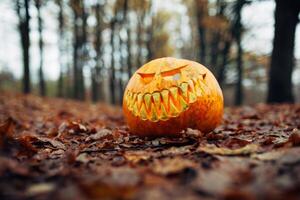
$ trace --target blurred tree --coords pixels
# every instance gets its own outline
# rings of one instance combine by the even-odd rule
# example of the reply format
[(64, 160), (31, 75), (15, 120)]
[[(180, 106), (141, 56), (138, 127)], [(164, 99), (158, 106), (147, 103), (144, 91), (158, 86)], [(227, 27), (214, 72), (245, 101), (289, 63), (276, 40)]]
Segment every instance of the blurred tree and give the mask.
[[(127, 69), (131, 69), (130, 63), (128, 63), (128, 59), (126, 59), (126, 56), (129, 57), (131, 53), (130, 52), (130, 46), (129, 49), (124, 47), (129, 43), (131, 42), (129, 41), (126, 42), (124, 38), (122, 36), (122, 30), (126, 31), (128, 34), (128, 24), (127, 26), (128, 21), (127, 21), (129, 9), (129, 1), (127, 0), (123, 0), (122, 11), (123, 17), (122, 15), (122, 20), (120, 20), (120, 24), (119, 41), (120, 62), (120, 67), (119, 74), (120, 74), (118, 82), (119, 82), (119, 103), (121, 106), (123, 101), (124, 83), (124, 78), (125, 66), (128, 65), (127, 68)], [(127, 49), (127, 55), (124, 54), (124, 53)], [(128, 40), (129, 40), (128, 36), (127, 39)]]
[(84, 0), (70, 0), (71, 7), (74, 15), (74, 34), (73, 39), (74, 37), (73, 48), (73, 57), (74, 67), (73, 71), (74, 91), (74, 97), (75, 99), (84, 100), (85, 98), (85, 90), (83, 72), (83, 67), (84, 67), (87, 54), (86, 46), (87, 38), (86, 32), (87, 24), (87, 15), (85, 11), (85, 7)]
[(295, 30), (296, 26), (299, 21), (300, 1), (290, 0), (276, 0), (275, 19), (275, 28), (273, 44), (273, 49), (271, 57), (271, 64), (269, 74), (269, 85), (268, 96), (267, 100), (269, 103), (280, 102), (293, 102), (294, 98), (292, 92), (292, 74), (294, 62), (294, 52)]
[(37, 11), (38, 24), (39, 40), (40, 61), (39, 65), (39, 91), (41, 96), (45, 96), (46, 94), (46, 84), (44, 79), (43, 68), (43, 55), (44, 49), (43, 32), (43, 21), (41, 16), (41, 12), (42, 0), (35, 0), (35, 4)]
[(217, 71), (217, 65), (220, 52), (219, 50), (220, 46), (221, 35), (223, 30), (224, 29), (222, 25), (223, 21), (227, 22), (226, 21), (224, 16), (225, 5), (226, 7), (225, 1), (217, 0), (216, 5), (217, 14), (216, 15), (213, 19), (215, 19), (213, 25), (214, 30), (212, 32), (212, 37), (210, 45), (210, 65), (212, 69), (216, 69), (212, 71)]
[(220, 50), (221, 54), (221, 60), (218, 66), (218, 68), (217, 79), (222, 88), (223, 84), (224, 85), (225, 74), (226, 66), (228, 63), (229, 56), (230, 52), (230, 48), (232, 43), (232, 37), (230, 33), (226, 33), (224, 39), (223, 44), (223, 48)]
[(103, 50), (102, 43), (102, 33), (104, 24), (102, 19), (104, 14), (103, 8), (105, 4), (101, 1), (98, 0), (95, 5), (94, 8), (95, 16), (96, 20), (96, 24), (94, 28), (94, 36), (95, 40), (94, 41), (94, 46), (93, 44), (96, 53), (95, 60), (95, 67), (91, 67), (91, 82), (91, 86), (92, 100), (95, 102), (103, 99), (103, 91), (102, 87), (103, 77), (102, 77), (104, 62), (102, 58), (103, 57), (102, 48)]
[[(63, 0), (56, 0), (56, 4), (57, 4), (59, 9), (58, 16), (58, 22), (59, 40), (59, 49), (60, 55), (64, 55), (64, 49), (65, 31), (65, 27), (64, 22), (65, 24), (64, 15), (64, 9)], [(62, 56), (60, 56), (59, 59), (60, 65), (60, 69), (58, 82), (57, 87), (57, 95), (58, 97), (62, 97), (64, 96), (64, 92), (63, 92), (65, 87), (64, 82), (64, 75), (63, 70), (65, 66), (64, 67), (64, 63), (62, 59)]]
[(110, 27), (111, 33), (110, 38), (111, 54), (111, 58), (110, 75), (110, 91), (111, 103), (114, 104), (116, 103), (115, 83), (116, 78), (115, 77), (116, 72), (115, 67), (115, 43), (114, 45), (115, 39), (115, 29), (117, 21), (117, 15), (116, 17), (115, 13), (110, 22)]
[(146, 60), (145, 53), (147, 49), (146, 44), (147, 46), (148, 35), (149, 34), (148, 28), (151, 20), (152, 10), (152, 1), (150, 0), (131, 0), (131, 9), (134, 13), (135, 14), (136, 26), (136, 33), (133, 35), (136, 35), (136, 39), (135, 43), (137, 50), (137, 52), (135, 56), (135, 68), (139, 68), (143, 63)]
[(235, 95), (235, 105), (241, 105), (243, 100), (243, 87), (242, 83), (243, 79), (243, 60), (242, 55), (243, 57), (243, 51), (241, 42), (243, 26), (242, 27), (241, 17), (241, 13), (243, 6), (249, 1), (245, 0), (238, 0), (234, 3), (233, 8), (234, 14), (233, 23), (233, 27), (232, 34), (234, 39), (235, 39), (237, 46), (237, 75), (238, 73)]
[(198, 60), (201, 64), (206, 65), (206, 41), (207, 43), (206, 36), (206, 29), (204, 25), (204, 20), (208, 15), (208, 1), (206, 0), (197, 0), (195, 1), (196, 15), (197, 19), (197, 23), (199, 38), (199, 56)]
[(127, 52), (127, 70), (128, 78), (130, 78), (132, 74), (132, 47), (132, 39), (131, 34), (132, 36), (131, 25), (131, 21), (129, 17), (129, 12), (131, 8), (131, 4), (130, 4), (129, 0), (126, 0), (126, 3), (123, 5), (127, 5), (127, 8), (125, 8), (129, 11), (125, 12), (124, 13), (124, 18), (126, 29), (127, 38), (126, 42)]
[(16, 11), (18, 18), (19, 21), (19, 25), (18, 25), (21, 43), (23, 56), (23, 92), (27, 94), (31, 92), (30, 81), (30, 58), (29, 54), (30, 42), (30, 23), (29, 4), (30, 0), (16, 0)]
[[(121, 27), (126, 25), (125, 24), (126, 20), (125, 16), (127, 16), (128, 8), (128, 1), (126, 0), (117, 0), (113, 6), (113, 12), (110, 21), (110, 27), (111, 33), (110, 37), (111, 55), (110, 78), (110, 84), (109, 82), (110, 90), (111, 103), (116, 105), (117, 101), (117, 95), (122, 96), (121, 94), (123, 90), (122, 88), (123, 86), (122, 78), (124, 70), (125, 65), (124, 67), (121, 62), (119, 71), (116, 70), (116, 55), (115, 57), (116, 51), (116, 42), (117, 44), (116, 37), (116, 31), (119, 31), (118, 35), (119, 37), (119, 45), (120, 48), (118, 50), (122, 49), (122, 44), (120, 44), (121, 43), (123, 42), (120, 33)], [(116, 74), (118, 71), (119, 75), (118, 79), (117, 81)], [(119, 88), (116, 88), (116, 83), (119, 82)], [(121, 54), (119, 61), (119, 62), (123, 59)], [(117, 53), (122, 54), (121, 50)], [(122, 98), (120, 96), (119, 100)]]

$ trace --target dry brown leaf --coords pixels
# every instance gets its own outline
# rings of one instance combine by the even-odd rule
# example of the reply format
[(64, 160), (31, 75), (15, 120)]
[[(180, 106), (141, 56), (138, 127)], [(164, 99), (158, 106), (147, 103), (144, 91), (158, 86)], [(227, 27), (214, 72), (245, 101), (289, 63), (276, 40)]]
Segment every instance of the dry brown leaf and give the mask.
[(26, 190), (26, 194), (29, 196), (33, 196), (45, 193), (48, 193), (55, 189), (55, 185), (52, 183), (37, 183), (39, 184), (35, 184), (28, 186), (30, 187)]
[(152, 168), (153, 171), (158, 174), (165, 175), (174, 174), (178, 173), (187, 168), (192, 168), (197, 166), (197, 164), (190, 160), (177, 157), (174, 158), (158, 159), (154, 161)]
[(134, 164), (136, 164), (142, 161), (145, 161), (151, 158), (151, 154), (150, 156), (149, 152), (143, 151), (132, 151), (128, 152), (125, 152), (124, 155), (125, 159), (130, 162)]
[(110, 138), (114, 137), (112, 135), (112, 131), (107, 129), (102, 129), (100, 130), (96, 133), (89, 136), (85, 139), (86, 142), (91, 141), (97, 140), (110, 137)]
[(254, 144), (250, 144), (240, 148), (236, 149), (232, 149), (220, 147), (216, 147), (215, 145), (209, 145), (200, 147), (196, 150), (210, 154), (227, 155), (246, 155), (258, 152), (260, 149), (258, 145)]

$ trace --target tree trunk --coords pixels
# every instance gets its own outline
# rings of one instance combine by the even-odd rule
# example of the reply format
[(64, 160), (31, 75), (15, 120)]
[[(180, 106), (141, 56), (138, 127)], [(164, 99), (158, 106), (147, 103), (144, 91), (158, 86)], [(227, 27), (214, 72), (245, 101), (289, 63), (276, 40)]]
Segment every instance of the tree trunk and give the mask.
[[(64, 19), (63, 6), (63, 2), (62, 0), (58, 0), (57, 3), (58, 3), (59, 11), (58, 19), (59, 27), (58, 26), (59, 32), (59, 51), (61, 56), (65, 53), (64, 52), (63, 50), (64, 46), (63, 44), (64, 42)], [(64, 65), (61, 57), (60, 56), (59, 60), (60, 64), (60, 70), (59, 77), (57, 85), (57, 96), (59, 97), (63, 97), (64, 95), (64, 78), (63, 71)]]
[(297, 24), (299, 19), (298, 18), (300, 7), (300, 2), (293, 0), (276, 0), (275, 19), (275, 27), (273, 45), (273, 49), (271, 57), (271, 64), (269, 74), (269, 85), (268, 96), (267, 100), (269, 103), (282, 102), (294, 102), (294, 98), (292, 92), (292, 74), (294, 62), (294, 52), (295, 30)]
[(202, 27), (198, 27), (199, 39), (199, 50), (200, 48), (199, 55), (199, 63), (204, 64), (202, 65), (206, 65), (206, 30), (201, 26)]
[[(126, 44), (128, 44), (128, 42), (130, 46), (130, 40), (124, 41), (119, 33), (119, 51), (121, 55), (121, 62), (119, 82), (119, 104), (122, 105), (123, 99), (124, 85), (123, 78), (126, 64), (128, 65), (127, 68), (127, 69), (131, 69), (130, 62), (128, 64), (128, 58), (130, 54), (130, 47), (131, 46), (127, 47), (127, 60), (126, 58), (122, 52), (123, 48), (125, 49)], [(129, 29), (130, 31), (130, 27), (128, 25), (128, 0), (124, 0), (123, 5), (123, 18), (120, 25), (121, 27), (123, 26), (127, 32), (127, 34)]]
[(74, 15), (75, 15), (74, 20), (74, 34), (73, 39), (74, 37), (73, 46), (73, 67), (73, 96), (75, 99), (79, 99), (80, 95), (79, 86), (79, 68), (78, 64), (79, 54), (79, 31), (78, 22), (77, 24), (78, 15), (75, 10)]
[(126, 45), (127, 49), (127, 69), (128, 79), (129, 77), (129, 80), (132, 75), (132, 61), (131, 44), (131, 31), (130, 22), (128, 14), (128, 10), (129, 4), (128, 0), (125, 0), (124, 5), (124, 10), (126, 10), (126, 12), (124, 12), (124, 16), (126, 29), (127, 37)]
[(129, 80), (132, 75), (132, 64), (131, 59), (132, 61), (131, 46), (131, 33), (129, 21), (127, 19), (126, 27), (127, 31), (126, 29), (127, 35), (127, 46), (126, 44), (127, 48), (127, 67), (128, 79), (129, 77)]
[(238, 48), (237, 57), (237, 72), (238, 76), (236, 88), (235, 95), (235, 105), (241, 105), (243, 100), (243, 87), (242, 83), (243, 79), (243, 63), (242, 59), (243, 51), (241, 44), (241, 34), (240, 32), (237, 36), (236, 40)]
[(101, 8), (100, 3), (97, 3), (95, 7), (95, 11), (96, 19), (97, 23), (95, 27), (95, 35), (96, 39), (95, 44), (95, 49), (96, 53), (95, 60), (96, 65), (92, 71), (92, 76), (91, 74), (92, 80), (92, 100), (95, 102), (102, 98), (103, 94), (102, 87), (102, 75), (101, 77), (103, 63), (102, 56), (102, 29), (101, 16), (100, 16), (102, 12)]
[(43, 21), (42, 21), (40, 9), (41, 9), (41, 0), (35, 0), (35, 4), (37, 11), (38, 24), (39, 40), (39, 44), (40, 58), (39, 75), (39, 89), (41, 97), (46, 95), (46, 86), (44, 78), (43, 69), (43, 54), (44, 50), (43, 33)]
[(225, 75), (226, 66), (228, 62), (229, 53), (231, 44), (231, 40), (227, 39), (229, 40), (226, 40), (222, 51), (222, 60), (219, 67), (217, 68), (219, 69), (217, 79), (221, 87), (224, 85)]
[(88, 58), (88, 51), (86, 46), (87, 42), (87, 14), (85, 10), (85, 1), (83, 0), (81, 2), (81, 15), (80, 15), (82, 23), (81, 30), (80, 49), (80, 63), (78, 77), (79, 75), (79, 86), (80, 96), (80, 100), (84, 100), (85, 98), (85, 91), (83, 69)]
[(210, 58), (210, 69), (212, 70), (213, 74), (215, 74), (217, 70), (217, 66), (219, 53), (220, 34), (218, 32), (214, 32), (216, 33), (213, 33), (212, 41), (211, 41)]
[[(221, 51), (220, 49), (221, 31), (217, 29), (213, 33), (213, 35), (211, 43), (210, 63), (210, 66), (214, 74), (217, 74), (218, 70), (219, 56)], [(217, 8), (217, 14), (216, 16), (220, 18), (224, 18), (224, 12), (226, 5), (225, 3), (220, 1), (221, 0), (217, 0), (216, 4)]]
[(242, 61), (243, 51), (241, 41), (242, 34), (242, 30), (241, 13), (243, 7), (247, 2), (247, 0), (237, 0), (234, 6), (234, 10), (235, 16), (233, 28), (233, 37), (235, 38), (238, 50), (237, 53), (237, 76), (238, 74), (237, 80), (235, 94), (235, 105), (241, 105), (243, 101), (243, 88), (242, 84), (243, 78), (243, 59)]
[[(117, 102), (121, 105), (122, 105), (123, 99), (123, 90), (124, 86), (123, 79), (124, 72), (124, 68), (126, 65), (126, 61), (124, 56), (123, 53), (121, 53), (121, 61), (120, 65), (121, 63), (120, 69), (119, 71), (120, 75), (118, 83), (119, 93), (119, 102)], [(124, 42), (120, 36), (119, 39), (119, 52), (123, 52), (122, 51), (122, 50), (125, 45), (125, 40)]]
[(19, 27), (18, 25), (20, 36), (22, 49), (23, 57), (23, 91), (26, 95), (27, 94), (31, 92), (30, 77), (30, 58), (29, 54), (30, 42), (30, 22), (29, 5), (29, 1), (31, 0), (24, 0), (24, 8), (21, 7), (21, 3), (20, 0), (16, 0), (16, 9), (19, 20)]
[[(73, 0), (71, 3), (73, 8), (74, 16), (74, 33), (73, 54), (74, 68), (73, 73), (74, 91), (73, 91), (75, 99), (84, 100), (85, 96), (85, 89), (84, 85), (83, 68), (85, 63), (86, 55), (86, 22), (87, 17), (85, 11), (84, 4), (84, 0), (78, 1)], [(81, 23), (79, 24), (78, 22), (80, 19)]]
[(110, 78), (110, 91), (111, 103), (114, 104), (116, 103), (115, 92), (115, 59), (114, 60), (115, 48), (114, 44), (115, 26), (116, 22), (115, 19), (113, 19), (110, 24), (111, 32), (110, 42), (111, 48), (111, 61)]
[(97, 97), (99, 96), (98, 93), (99, 92), (98, 89), (99, 89), (97, 80), (97, 76), (96, 67), (92, 68), (91, 69), (91, 88), (92, 100), (93, 102), (97, 102), (99, 98)]
[(205, 16), (207, 13), (207, 6), (208, 4), (206, 0), (199, 0), (197, 1), (196, 2), (196, 7), (197, 21), (199, 44), (198, 43), (199, 49), (199, 56), (198, 60), (200, 64), (206, 65), (206, 30), (203, 24), (203, 20)]

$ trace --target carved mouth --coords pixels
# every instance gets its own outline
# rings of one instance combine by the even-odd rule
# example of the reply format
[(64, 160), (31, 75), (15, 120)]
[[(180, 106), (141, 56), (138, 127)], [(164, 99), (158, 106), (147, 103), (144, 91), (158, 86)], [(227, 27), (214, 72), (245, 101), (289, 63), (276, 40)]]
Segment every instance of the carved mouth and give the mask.
[(149, 120), (155, 122), (160, 120), (165, 121), (173, 117), (177, 117), (179, 114), (188, 109), (190, 104), (195, 102), (198, 97), (202, 96), (207, 87), (202, 80), (196, 79), (192, 79), (187, 82), (182, 82), (179, 86), (175, 86), (151, 93), (136, 93), (129, 91), (127, 91), (124, 98), (128, 109), (134, 114), (132, 115), (139, 117), (143, 120)]

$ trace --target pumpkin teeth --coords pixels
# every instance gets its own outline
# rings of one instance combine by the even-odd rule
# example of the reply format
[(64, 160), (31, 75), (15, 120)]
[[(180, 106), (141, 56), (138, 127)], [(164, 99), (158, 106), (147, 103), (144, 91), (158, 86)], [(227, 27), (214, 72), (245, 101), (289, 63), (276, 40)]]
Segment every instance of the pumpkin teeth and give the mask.
[(163, 103), (167, 111), (169, 108), (169, 90), (165, 89), (161, 92), (162, 96)]
[(189, 92), (189, 103), (194, 103), (197, 99), (197, 97), (194, 92)]
[(133, 106), (132, 110), (133, 108), (132, 112), (135, 113), (133, 114), (137, 116), (139, 112), (136, 102), (135, 104), (134, 102)]
[(169, 89), (164, 89), (159, 92), (157, 91), (151, 94), (149, 93), (143, 94), (139, 93), (127, 92), (125, 98), (126, 104), (128, 108), (134, 115), (139, 117), (143, 120), (149, 120), (155, 122), (161, 120), (165, 121), (172, 117), (176, 117), (182, 112), (189, 108), (189, 104), (193, 103), (200, 97), (207, 93), (209, 89), (207, 85), (200, 80), (192, 79), (187, 82), (181, 83), (178, 87), (174, 86)]
[(145, 107), (145, 104), (142, 104), (139, 114), (141, 114), (139, 116), (144, 120), (148, 119), (147, 118), (147, 111)]
[(133, 93), (129, 93), (128, 98), (128, 102), (129, 102), (128, 106), (129, 110), (132, 110), (133, 102), (134, 102), (132, 98)]
[(152, 103), (151, 98), (152, 97), (151, 94), (148, 93), (144, 95), (145, 106), (146, 106), (147, 111), (151, 111), (151, 101)]
[(167, 111), (164, 105), (162, 103), (161, 108), (161, 114), (160, 119), (163, 120), (167, 120), (169, 118), (168, 115)]
[(208, 96), (209, 95), (211, 94), (211, 91), (210, 91), (208, 86), (207, 85), (204, 81), (199, 81), (200, 88), (202, 89), (203, 93), (206, 92)]
[(135, 105), (136, 104), (135, 101), (136, 103), (137, 94), (135, 93), (133, 93), (132, 98), (132, 103), (133, 101)]
[(152, 94), (152, 97), (154, 101), (154, 105), (157, 109), (158, 111), (160, 109), (161, 101), (161, 96), (159, 92), (156, 92)]
[(155, 122), (159, 120), (157, 111), (155, 107), (153, 106), (151, 110), (150, 117), (151, 121), (154, 121)]
[(143, 98), (143, 94), (139, 93), (137, 97), (137, 104), (139, 110), (143, 104), (142, 105)]
[(191, 80), (188, 81), (188, 86), (189, 86), (188, 90), (190, 90), (190, 92), (194, 93), (195, 91), (194, 84), (195, 83)]
[(173, 100), (177, 101), (178, 97), (178, 88), (176, 87), (172, 87), (169, 89), (172, 95), (173, 99)]
[(181, 88), (182, 96), (185, 97), (183, 98), (187, 100), (188, 98), (188, 83), (182, 83), (180, 86), (180, 90)]
[(188, 102), (186, 102), (180, 95), (179, 97), (179, 103), (182, 111), (186, 110), (188, 107)]
[(174, 104), (172, 100), (170, 101), (169, 114), (174, 117), (178, 115), (180, 112)]

